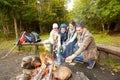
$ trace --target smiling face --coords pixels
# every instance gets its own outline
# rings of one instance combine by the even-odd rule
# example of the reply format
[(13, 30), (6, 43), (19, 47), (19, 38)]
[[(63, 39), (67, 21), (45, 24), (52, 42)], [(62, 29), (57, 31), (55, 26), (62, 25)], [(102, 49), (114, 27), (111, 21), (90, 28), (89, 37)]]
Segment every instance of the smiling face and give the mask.
[(83, 32), (83, 28), (81, 27), (77, 27), (76, 30), (79, 35), (82, 35)]
[(53, 29), (56, 33), (58, 30), (58, 28), (53, 28)]
[(73, 30), (75, 29), (75, 25), (74, 27), (70, 22), (69, 27), (72, 31)]
[(61, 28), (61, 32), (64, 33), (66, 32), (66, 28)]

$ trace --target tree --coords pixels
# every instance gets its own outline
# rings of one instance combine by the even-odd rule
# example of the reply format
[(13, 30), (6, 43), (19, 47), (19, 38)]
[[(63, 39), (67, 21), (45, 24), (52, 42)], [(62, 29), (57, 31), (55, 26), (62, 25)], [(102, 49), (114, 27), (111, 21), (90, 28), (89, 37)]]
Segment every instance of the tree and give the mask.
[(118, 14), (119, 16), (120, 10), (120, 2), (117, 0), (79, 0), (81, 1), (76, 0), (75, 0), (74, 4), (75, 2), (73, 13), (75, 16), (75, 17), (78, 21), (79, 22), (83, 21), (89, 26), (91, 26), (91, 28), (96, 28), (100, 30), (102, 27), (102, 31), (104, 31), (106, 29), (110, 30), (109, 29), (110, 24), (113, 20), (117, 19)]

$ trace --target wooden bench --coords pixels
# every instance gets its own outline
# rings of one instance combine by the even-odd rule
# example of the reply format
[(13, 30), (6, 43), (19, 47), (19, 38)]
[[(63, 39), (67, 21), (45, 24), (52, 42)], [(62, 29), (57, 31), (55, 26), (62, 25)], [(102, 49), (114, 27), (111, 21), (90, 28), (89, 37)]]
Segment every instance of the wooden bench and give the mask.
[(98, 49), (98, 50), (103, 51), (109, 54), (115, 55), (119, 57), (120, 57), (120, 48), (118, 47), (108, 45), (102, 44), (96, 44)]
[[(45, 44), (49, 44), (51, 48), (51, 44), (49, 43), (39, 42), (35, 43), (31, 43), (25, 42), (27, 43), (23, 43), (22, 46), (33, 46), (33, 50), (35, 54), (36, 53), (38, 49), (38, 46), (43, 46)], [(18, 46), (19, 52), (21, 50), (21, 46)], [(51, 49), (50, 52), (51, 54)]]
[[(108, 45), (102, 44), (96, 44), (98, 49), (98, 50), (103, 51), (109, 54), (115, 55), (120, 57), (120, 48), (118, 47)], [(38, 49), (38, 46), (43, 46), (45, 44), (49, 44), (51, 48), (51, 44), (49, 43), (39, 42), (37, 43), (25, 43), (21, 45), (24, 46), (29, 46), (29, 45), (33, 46), (34, 53), (36, 53)], [(19, 51), (21, 47), (19, 45)], [(50, 53), (52, 53), (52, 50), (50, 50)]]

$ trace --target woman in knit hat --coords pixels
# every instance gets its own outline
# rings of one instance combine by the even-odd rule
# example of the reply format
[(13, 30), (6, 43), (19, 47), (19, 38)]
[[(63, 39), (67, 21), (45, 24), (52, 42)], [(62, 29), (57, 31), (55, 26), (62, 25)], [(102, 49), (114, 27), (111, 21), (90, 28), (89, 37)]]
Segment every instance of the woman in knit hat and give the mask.
[(51, 46), (52, 50), (52, 54), (56, 46), (58, 38), (58, 24), (57, 23), (53, 23), (52, 29), (53, 28), (51, 32), (50, 33), (49, 42), (51, 43), (52, 47)]

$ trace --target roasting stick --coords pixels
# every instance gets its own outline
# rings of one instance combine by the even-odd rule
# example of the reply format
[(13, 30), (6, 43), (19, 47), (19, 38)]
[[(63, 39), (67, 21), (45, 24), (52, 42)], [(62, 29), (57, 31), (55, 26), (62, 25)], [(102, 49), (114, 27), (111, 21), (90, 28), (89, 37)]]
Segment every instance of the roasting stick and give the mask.
[(5, 56), (1, 57), (1, 59), (3, 59), (7, 57), (14, 49), (17, 45), (18, 44), (14, 45), (14, 46), (8, 53), (7, 52)]

